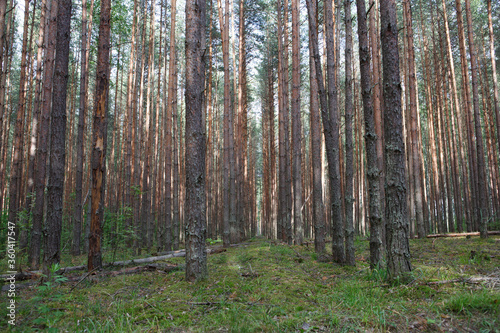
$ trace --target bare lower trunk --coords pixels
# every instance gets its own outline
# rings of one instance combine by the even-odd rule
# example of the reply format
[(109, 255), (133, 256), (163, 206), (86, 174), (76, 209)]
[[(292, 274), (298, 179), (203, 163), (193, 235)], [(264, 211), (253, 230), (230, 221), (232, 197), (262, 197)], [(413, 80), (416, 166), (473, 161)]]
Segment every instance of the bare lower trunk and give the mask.
[(50, 154), (49, 177), (47, 197), (47, 236), (46, 245), (44, 253), (44, 270), (47, 274), (52, 264), (59, 263), (60, 257), (60, 247), (62, 222), (65, 158), (66, 116), (66, 104), (68, 73), (70, 34), (71, 6), (71, 0), (58, 0), (56, 51), (52, 98)]
[(359, 46), (361, 79), (361, 91), (363, 103), (365, 126), (365, 141), (367, 162), (368, 166), (367, 173), (367, 178), (369, 190), (370, 241), (370, 267), (373, 269), (380, 265), (382, 258), (382, 225), (383, 217), (381, 209), (379, 161), (377, 151), (377, 137), (375, 125), (375, 115), (371, 95), (370, 56), (368, 42), (368, 36), (365, 9), (365, 4), (363, 0), (357, 0)]
[(401, 86), (399, 64), (398, 35), (396, 17), (396, 5), (394, 0), (380, 0), (382, 53), (384, 76), (384, 99), (385, 111), (384, 124), (385, 146), (385, 172), (386, 182), (385, 205), (385, 216), (387, 223), (387, 261), (390, 279), (405, 278), (407, 273), (411, 271), (409, 245), (409, 224), (406, 200), (405, 165), (405, 149), (404, 145), (401, 100)]
[(186, 86), (185, 95), (186, 110), (185, 137), (185, 162), (186, 192), (185, 207), (190, 208), (185, 210), (186, 222), (185, 234), (186, 242), (186, 281), (196, 281), (207, 278), (208, 274), (205, 246), (206, 231), (205, 200), (205, 130), (202, 126), (203, 106), (205, 83), (205, 14), (206, 8), (204, 0), (197, 2), (190, 0), (186, 4)]

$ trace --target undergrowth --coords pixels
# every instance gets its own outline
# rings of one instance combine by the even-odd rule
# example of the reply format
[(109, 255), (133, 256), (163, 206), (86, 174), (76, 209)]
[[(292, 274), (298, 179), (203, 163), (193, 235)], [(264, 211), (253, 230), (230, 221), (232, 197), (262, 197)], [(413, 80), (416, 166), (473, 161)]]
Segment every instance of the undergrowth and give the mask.
[[(467, 283), (467, 278), (473, 276), (499, 276), (500, 254), (498, 237), (487, 240), (463, 239), (411, 240), (413, 270), (410, 283), (386, 284), (387, 273), (383, 267), (372, 271), (369, 267), (368, 240), (356, 239), (356, 267), (344, 267), (328, 262), (317, 262), (313, 246), (288, 246), (261, 239), (255, 239), (225, 252), (208, 256), (209, 279), (198, 283), (186, 283), (182, 269), (167, 274), (156, 271), (137, 274), (101, 277), (89, 276), (72, 289), (76, 282), (66, 283), (56, 275), (49, 285), (36, 285), (19, 291), (16, 326), (9, 330), (21, 332), (41, 331), (68, 332), (362, 332), (451, 331), (499, 332), (500, 296), (498, 286)], [(0, 330), (7, 329), (5, 306), (0, 308)], [(182, 265), (185, 258), (172, 258), (165, 263)], [(63, 266), (70, 263), (70, 258), (66, 256)], [(441, 283), (449, 280), (460, 280), (460, 282)], [(118, 259), (126, 254), (116, 253)]]

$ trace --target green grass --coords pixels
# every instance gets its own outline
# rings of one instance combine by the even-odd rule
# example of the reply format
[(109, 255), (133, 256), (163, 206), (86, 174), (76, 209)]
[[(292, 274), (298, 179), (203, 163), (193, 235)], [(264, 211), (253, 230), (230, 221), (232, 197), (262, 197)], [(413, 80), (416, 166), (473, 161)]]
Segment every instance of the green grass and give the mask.
[[(70, 292), (73, 283), (54, 284), (48, 291), (35, 286), (20, 291), (17, 301), (17, 325), (12, 331), (25, 332), (38, 331), (97, 332), (363, 332), (367, 331), (386, 332), (457, 330), (462, 331), (466, 328), (473, 331), (498, 332), (500, 300), (500, 291), (481, 284), (453, 283), (428, 285), (427, 282), (488, 275), (500, 276), (500, 252), (497, 240), (463, 239), (411, 240), (413, 270), (411, 283), (388, 285), (385, 281), (386, 272), (382, 269), (371, 272), (368, 263), (368, 242), (364, 239), (356, 239), (357, 260), (354, 268), (316, 261), (312, 246), (291, 246), (277, 244), (261, 239), (255, 239), (243, 246), (231, 248), (226, 252), (208, 256), (209, 279), (198, 283), (185, 282), (183, 270), (167, 274), (156, 272), (86, 279)], [(6, 311), (4, 305), (0, 309), (0, 330), (6, 329)], [(64, 256), (62, 267), (83, 259)], [(171, 264), (183, 264), (185, 258), (174, 258), (166, 261)], [(476, 251), (474, 258), (470, 258), (470, 250)], [(117, 258), (127, 256), (117, 252)]]

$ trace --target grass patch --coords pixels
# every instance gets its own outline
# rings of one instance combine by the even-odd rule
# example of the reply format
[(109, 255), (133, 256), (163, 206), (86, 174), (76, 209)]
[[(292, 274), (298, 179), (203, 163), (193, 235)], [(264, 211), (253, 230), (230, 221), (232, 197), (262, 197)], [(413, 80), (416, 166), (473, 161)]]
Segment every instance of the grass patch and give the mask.
[[(0, 331), (8, 329), (17, 332), (54, 331), (83, 332), (336, 332), (384, 332), (453, 330), (494, 331), (498, 326), (500, 294), (498, 289), (464, 283), (427, 284), (431, 282), (485, 275), (499, 275), (500, 255), (497, 243), (493, 240), (467, 239), (410, 240), (413, 268), (411, 283), (387, 284), (384, 267), (370, 272), (367, 260), (369, 256), (367, 239), (358, 238), (356, 242), (356, 267), (342, 267), (329, 262), (318, 262), (312, 247), (283, 245), (261, 239), (253, 239), (245, 245), (231, 248), (226, 252), (208, 256), (209, 279), (195, 284), (185, 281), (184, 271), (176, 271), (166, 274), (157, 271), (103, 278), (89, 277), (70, 292), (73, 283), (54, 283), (48, 288), (33, 286), (19, 291), (17, 302), (17, 327), (7, 327), (5, 321), (0, 321)], [(183, 265), (184, 258), (172, 258), (165, 262)], [(6, 307), (0, 307), (0, 317), (6, 318)], [(117, 257), (126, 257), (125, 253), (117, 253)], [(470, 261), (471, 250), (477, 251)]]

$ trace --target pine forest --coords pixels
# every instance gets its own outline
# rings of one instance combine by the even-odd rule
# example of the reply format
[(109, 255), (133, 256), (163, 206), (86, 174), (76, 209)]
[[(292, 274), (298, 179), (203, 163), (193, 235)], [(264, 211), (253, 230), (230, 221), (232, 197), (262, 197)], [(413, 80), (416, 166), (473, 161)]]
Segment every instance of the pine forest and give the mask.
[(489, 0), (0, 0), (0, 259), (2, 295), (0, 330), (67, 332), (498, 332), (500, 325), (500, 74), (500, 1)]

